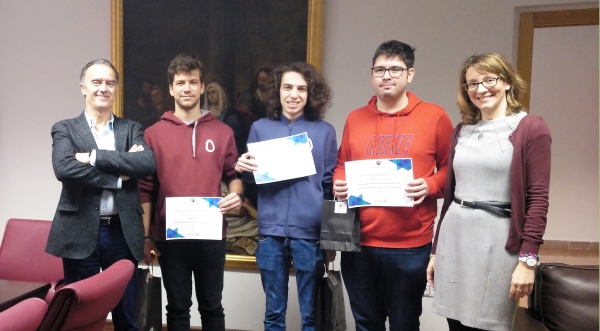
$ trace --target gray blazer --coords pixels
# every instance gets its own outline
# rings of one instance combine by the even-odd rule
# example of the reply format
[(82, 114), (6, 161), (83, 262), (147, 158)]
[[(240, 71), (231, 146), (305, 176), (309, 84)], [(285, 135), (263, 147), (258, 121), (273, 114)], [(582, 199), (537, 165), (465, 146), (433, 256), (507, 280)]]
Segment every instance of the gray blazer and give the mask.
[[(124, 236), (132, 253), (138, 261), (143, 260), (144, 232), (142, 217), (143, 212), (140, 203), (136, 178), (148, 176), (154, 173), (156, 164), (154, 155), (143, 139), (143, 131), (140, 123), (114, 116), (115, 151), (98, 149), (83, 112), (79, 117), (61, 121), (53, 125), (51, 132), (53, 140), (52, 153), (52, 165), (57, 179), (62, 182), (62, 190), (45, 251), (57, 257), (77, 259), (88, 257), (95, 249), (98, 238), (101, 196), (104, 189), (112, 190), (115, 194)], [(95, 166), (81, 163), (74, 158), (77, 152), (90, 152), (96, 148), (96, 159)], [(127, 152), (135, 144), (144, 146), (144, 151), (132, 153)], [(123, 181), (121, 189), (117, 189), (117, 183), (120, 175), (130, 176), (129, 180)]]

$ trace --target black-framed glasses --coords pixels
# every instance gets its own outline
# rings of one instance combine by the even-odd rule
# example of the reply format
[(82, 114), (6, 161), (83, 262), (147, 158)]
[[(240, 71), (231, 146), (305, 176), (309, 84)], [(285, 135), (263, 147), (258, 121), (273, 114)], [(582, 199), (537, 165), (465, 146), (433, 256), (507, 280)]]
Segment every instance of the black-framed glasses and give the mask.
[(390, 77), (394, 78), (398, 78), (402, 75), (403, 71), (408, 70), (407, 68), (399, 67), (383, 68), (385, 67), (374, 67), (372, 68), (371, 68), (373, 76), (376, 77), (382, 77), (385, 75), (386, 71), (388, 71), (390, 75)]
[(462, 84), (466, 91), (472, 92), (477, 90), (480, 83), (483, 87), (487, 88), (492, 87), (496, 85), (498, 80), (502, 78), (501, 76), (497, 76), (499, 77), (491, 78), (487, 78), (479, 82), (471, 82), (464, 84)]

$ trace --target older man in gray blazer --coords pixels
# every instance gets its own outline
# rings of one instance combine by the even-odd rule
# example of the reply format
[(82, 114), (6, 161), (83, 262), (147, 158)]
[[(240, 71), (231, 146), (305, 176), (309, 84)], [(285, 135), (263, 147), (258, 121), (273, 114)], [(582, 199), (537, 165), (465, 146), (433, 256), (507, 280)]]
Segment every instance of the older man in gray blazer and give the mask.
[[(52, 158), (53, 169), (58, 180), (62, 182), (62, 191), (49, 236), (46, 251), (51, 254), (62, 258), (66, 284), (72, 283), (94, 275), (121, 259), (131, 260), (135, 265), (144, 258), (144, 230), (141, 216), (143, 212), (139, 201), (137, 178), (151, 175), (155, 170), (155, 159), (153, 153), (144, 141), (142, 128), (139, 123), (114, 116), (111, 110), (118, 84), (118, 72), (108, 60), (96, 60), (87, 64), (81, 72), (80, 87), (86, 103), (86, 108), (78, 117), (58, 122), (51, 129), (53, 141)], [(137, 269), (126, 289), (122, 299), (112, 313), (115, 330), (139, 330), (135, 321), (135, 310), (137, 295)]]

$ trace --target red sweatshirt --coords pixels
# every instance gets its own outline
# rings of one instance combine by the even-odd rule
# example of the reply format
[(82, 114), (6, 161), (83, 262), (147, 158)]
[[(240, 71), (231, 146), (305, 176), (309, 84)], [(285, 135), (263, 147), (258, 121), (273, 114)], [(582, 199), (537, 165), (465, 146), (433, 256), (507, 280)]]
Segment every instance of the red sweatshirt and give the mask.
[(148, 128), (145, 132), (144, 139), (156, 156), (156, 170), (155, 175), (138, 180), (141, 203), (153, 202), (154, 211), (152, 229), (156, 240), (165, 240), (165, 197), (180, 196), (194, 196), (221, 197), (220, 183), (223, 179), (227, 184), (236, 178), (234, 165), (237, 160), (238, 155), (232, 130), (225, 124), (219, 121), (209, 112), (193, 123), (187, 125), (170, 111), (163, 114), (160, 121)]
[(350, 113), (346, 121), (333, 179), (345, 179), (345, 161), (371, 159), (412, 158), (414, 179), (424, 178), (428, 185), (429, 193), (422, 203), (413, 207), (358, 207), (361, 223), (361, 244), (367, 246), (389, 248), (407, 248), (423, 246), (431, 242), (433, 235), (434, 220), (437, 214), (437, 199), (443, 196), (443, 190), (446, 178), (450, 138), (452, 123), (444, 109), (436, 105), (420, 101), (416, 95), (407, 92), (409, 100), (407, 105), (404, 109), (391, 113), (380, 112), (376, 107), (376, 97), (372, 98), (367, 105)]

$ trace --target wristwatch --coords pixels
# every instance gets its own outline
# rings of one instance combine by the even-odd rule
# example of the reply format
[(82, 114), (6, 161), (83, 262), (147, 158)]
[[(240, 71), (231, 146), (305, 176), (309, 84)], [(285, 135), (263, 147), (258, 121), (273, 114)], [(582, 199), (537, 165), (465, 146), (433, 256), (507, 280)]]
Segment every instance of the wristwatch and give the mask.
[(532, 254), (520, 254), (519, 259), (519, 261), (525, 262), (527, 266), (531, 267), (535, 267), (540, 264), (539, 259), (540, 258), (536, 255)]

